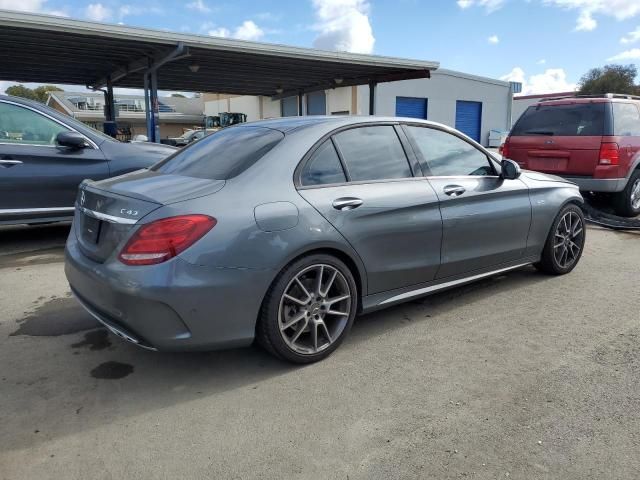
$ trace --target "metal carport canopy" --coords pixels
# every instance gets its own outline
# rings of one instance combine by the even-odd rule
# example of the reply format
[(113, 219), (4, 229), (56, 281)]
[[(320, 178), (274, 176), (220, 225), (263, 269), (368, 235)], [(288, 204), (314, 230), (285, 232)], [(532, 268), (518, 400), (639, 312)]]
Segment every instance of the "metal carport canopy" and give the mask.
[(162, 65), (157, 72), (157, 89), (169, 90), (269, 96), (277, 98), (331, 88), (418, 78), (428, 78), (430, 71), (438, 68), (438, 62), (412, 60), (389, 57), (325, 51), (199, 35), (176, 33), (150, 29), (74, 20), (56, 16), (0, 10), (0, 80), (47, 83), (74, 84), (103, 88), (109, 78), (115, 87), (144, 88), (144, 70), (173, 52), (178, 52), (177, 57)]

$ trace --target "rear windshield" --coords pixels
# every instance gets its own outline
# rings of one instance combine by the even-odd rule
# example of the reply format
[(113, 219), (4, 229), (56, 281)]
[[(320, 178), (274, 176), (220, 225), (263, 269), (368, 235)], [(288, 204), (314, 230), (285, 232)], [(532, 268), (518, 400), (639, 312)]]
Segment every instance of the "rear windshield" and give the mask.
[(604, 136), (605, 103), (585, 103), (583, 104), (559, 105), (541, 105), (529, 107), (515, 125), (511, 134), (513, 136), (545, 135), (562, 136)]
[(199, 178), (223, 180), (232, 178), (240, 174), (256, 162), (280, 142), (284, 138), (284, 134), (276, 130), (259, 127), (231, 127), (212, 134), (181, 150), (159, 163), (153, 166), (151, 170), (167, 174), (173, 174)]

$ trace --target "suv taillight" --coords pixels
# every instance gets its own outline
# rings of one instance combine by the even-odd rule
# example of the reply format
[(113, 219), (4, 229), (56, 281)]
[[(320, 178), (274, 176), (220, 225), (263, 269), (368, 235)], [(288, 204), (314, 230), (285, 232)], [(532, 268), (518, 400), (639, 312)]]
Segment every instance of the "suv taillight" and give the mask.
[(500, 145), (499, 149), (499, 153), (505, 158), (509, 158), (509, 137), (507, 137), (504, 143)]
[(617, 143), (607, 142), (603, 142), (601, 145), (599, 155), (599, 164), (604, 165), (619, 165), (619, 148)]
[(158, 220), (142, 226), (127, 243), (119, 255), (119, 260), (128, 265), (148, 265), (162, 263), (177, 255), (192, 245), (216, 225), (217, 219), (208, 216), (195, 214), (171, 217)]

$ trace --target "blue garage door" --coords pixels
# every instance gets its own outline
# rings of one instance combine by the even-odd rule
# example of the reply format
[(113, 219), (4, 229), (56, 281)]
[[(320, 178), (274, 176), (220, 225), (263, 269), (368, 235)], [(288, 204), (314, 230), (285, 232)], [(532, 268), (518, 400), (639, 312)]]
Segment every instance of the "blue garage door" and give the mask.
[(282, 99), (281, 104), (281, 114), (283, 117), (292, 116), (298, 116), (298, 97), (294, 96), (292, 97), (287, 97)]
[(466, 101), (457, 101), (456, 106), (456, 117), (455, 128), (459, 130), (478, 142), (480, 142), (481, 130), (482, 104), (481, 102)]
[(326, 96), (324, 91), (319, 91), (307, 94), (307, 115), (326, 115)]
[(428, 98), (404, 97), (396, 97), (396, 116), (416, 118), (423, 119), (427, 119), (428, 103)]

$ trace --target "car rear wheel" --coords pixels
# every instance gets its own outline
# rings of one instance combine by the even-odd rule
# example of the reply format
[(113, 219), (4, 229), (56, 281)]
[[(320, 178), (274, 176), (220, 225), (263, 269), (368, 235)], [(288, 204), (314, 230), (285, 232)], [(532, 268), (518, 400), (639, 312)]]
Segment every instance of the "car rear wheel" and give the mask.
[(631, 176), (624, 190), (614, 195), (614, 207), (617, 214), (626, 217), (634, 217), (640, 215), (640, 169), (636, 169)]
[(330, 255), (318, 254), (303, 258), (292, 263), (281, 272), (272, 285), (264, 300), (257, 327), (257, 339), (260, 344), (273, 354), (283, 359), (297, 363), (312, 363), (328, 356), (340, 345), (352, 326), (357, 311), (357, 290), (354, 278), (348, 267), (338, 259)]
[(586, 235), (583, 211), (576, 204), (569, 204), (562, 209), (556, 218), (549, 232), (542, 254), (541, 261), (534, 265), (540, 270), (551, 275), (560, 275), (568, 273), (573, 270), (581, 257), (584, 247)]

